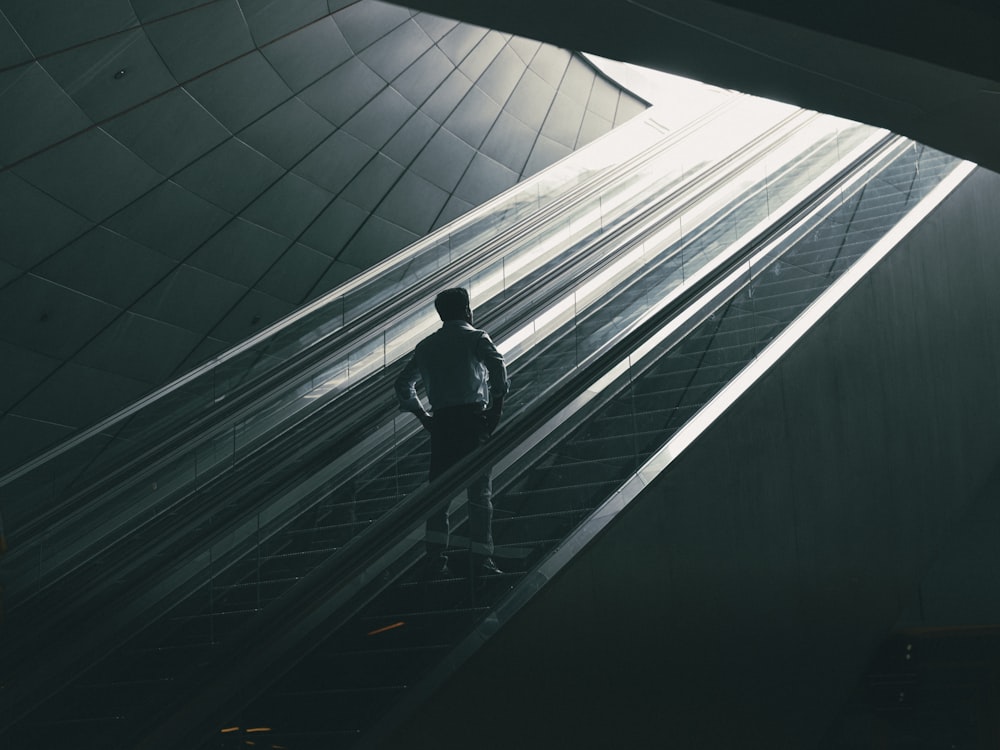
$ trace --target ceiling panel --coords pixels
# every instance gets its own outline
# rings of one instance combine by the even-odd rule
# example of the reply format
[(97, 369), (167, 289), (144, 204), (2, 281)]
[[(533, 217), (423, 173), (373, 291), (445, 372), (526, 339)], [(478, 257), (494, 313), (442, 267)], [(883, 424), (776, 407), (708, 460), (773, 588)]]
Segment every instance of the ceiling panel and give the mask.
[(446, 79), (431, 95), (421, 107), (422, 111), (433, 119), (442, 124), (451, 114), (459, 103), (473, 86), (473, 82), (459, 70), (453, 70)]
[(331, 122), (338, 126), (344, 123), (386, 86), (386, 82), (357, 58), (353, 58), (301, 92), (302, 99)]
[(577, 144), (578, 148), (591, 142), (612, 129), (613, 123), (590, 110), (587, 110), (584, 115), (579, 134)]
[(0, 9), (27, 44), (34, 56), (39, 57), (127, 29), (139, 25), (129, 0), (75, 0), (71, 2), (38, 2), (34, 0), (3, 0), (0, 4)]
[(263, 48), (264, 55), (289, 87), (297, 93), (351, 58), (353, 54), (336, 23), (328, 17), (286, 36)]
[(79, 107), (39, 64), (31, 64), (0, 73), (0, 163), (12, 164), (37, 152), (50, 145), (81, 131), (91, 125), (91, 121)]
[(400, 177), (404, 168), (383, 154), (377, 153), (373, 159), (368, 162), (343, 191), (342, 197), (368, 211), (372, 211), (377, 206)]
[(36, 275), (125, 309), (168, 274), (175, 265), (174, 260), (104, 227), (96, 227), (38, 266), (35, 271)]
[(147, 391), (150, 385), (159, 383), (171, 375), (176, 367), (198, 343), (200, 335), (173, 325), (132, 313), (126, 313), (105, 330), (81, 352), (77, 360), (78, 365), (109, 373), (113, 372), (135, 381), (145, 383)]
[[(88, 230), (93, 223), (37, 189), (11, 172), (0, 172), (0, 258), (19, 268), (26, 270)], [(39, 217), (45, 217), (45, 221), (39, 221)]]
[(272, 0), (239, 0), (245, 18), (255, 41), (258, 46), (262, 46), (276, 39), (326, 16), (329, 11), (326, 0), (287, 0), (277, 3)]
[(60, 360), (46, 356), (0, 341), (0, 382), (4, 382), (4, 388), (0, 390), (0, 412), (6, 412), (16, 403), (48, 376), (61, 364)]
[(387, 87), (380, 92), (354, 116), (344, 124), (343, 130), (375, 149), (381, 149), (416, 111), (415, 107), (393, 88)]
[(4, 68), (13, 67), (33, 60), (30, 52), (2, 12), (2, 4), (0, 4), (0, 69)]
[(498, 162), (481, 153), (477, 153), (455, 191), (455, 195), (475, 205), (481, 204), (517, 183), (519, 174)]
[(286, 170), (237, 138), (230, 138), (175, 176), (174, 180), (185, 189), (234, 214), (250, 203), (285, 174)]
[(638, 101), (630, 96), (623, 95), (620, 91), (618, 99), (618, 106), (616, 110), (615, 121), (616, 126), (621, 124), (635, 117), (645, 110), (646, 106), (643, 102)]
[(332, 261), (330, 257), (302, 244), (297, 244), (288, 249), (259, 282), (256, 288), (281, 300), (297, 305), (301, 304), (316, 282), (321, 278)]
[(169, 181), (163, 183), (104, 223), (108, 228), (176, 260), (182, 260), (223, 226), (230, 219), (231, 215), (173, 182)]
[(465, 24), (459, 24), (441, 38), (438, 43), (439, 47), (454, 65), (459, 65), (465, 58), (486, 35), (488, 30), (481, 27)]
[(412, 20), (408, 20), (372, 44), (358, 55), (361, 60), (386, 81), (391, 81), (399, 75), (416, 59), (433, 46), (433, 42), (420, 26)]
[(408, 165), (427, 144), (440, 126), (417, 109), (382, 149), (385, 154), (401, 164)]
[(426, 234), (449, 198), (449, 194), (412, 172), (406, 172), (389, 192), (377, 210), (377, 215), (419, 236)]
[(517, 173), (522, 174), (534, 142), (537, 133), (519, 120), (506, 112), (501, 112), (482, 145), (482, 152)]
[(570, 98), (560, 91), (556, 94), (549, 112), (542, 127), (541, 134), (558, 142), (570, 149), (575, 147), (580, 126), (585, 110), (584, 102)]
[(216, 0), (179, 14), (145, 25), (146, 32), (160, 56), (178, 81), (184, 82), (209, 71), (253, 50), (254, 44), (237, 0)]
[(129, 150), (102, 130), (94, 128), (55, 146), (14, 167), (14, 171), (24, 179), (86, 217), (96, 221), (106, 218), (151, 189), (164, 178)]
[(237, 132), (291, 97), (292, 92), (260, 53), (254, 53), (239, 58), (186, 85), (187, 91), (232, 132)]
[(318, 280), (309, 298), (314, 299), (331, 290), (355, 276), (364, 269), (343, 262), (338, 260), (333, 262), (327, 270), (323, 277)]
[(428, 13), (424, 12), (419, 12), (413, 15), (413, 19), (424, 31), (430, 38), (436, 42), (440, 40), (443, 36), (458, 25), (457, 21)]
[(520, 120), (530, 128), (536, 131), (540, 129), (556, 90), (539, 77), (536, 73), (529, 69), (524, 74), (507, 103), (505, 109)]
[(213, 330), (212, 335), (221, 340), (234, 343), (245, 339), (292, 311), (296, 306), (255, 290), (251, 290), (229, 311)]
[(292, 171), (333, 194), (339, 193), (375, 154), (375, 151), (345, 131), (341, 130), (336, 132), (304, 158)]
[(60, 424), (79, 429), (84, 428), (98, 421), (101, 417), (122, 407), (144, 394), (149, 388), (149, 383), (133, 379), (113, 371), (92, 368), (76, 363), (68, 363), (60, 368), (35, 391), (17, 406), (17, 413), (21, 416), (41, 421)]
[(570, 61), (560, 86), (560, 92), (564, 95), (586, 105), (592, 90), (597, 76), (593, 69), (580, 58), (574, 57)]
[(21, 416), (16, 413), (5, 414), (0, 423), (0, 444), (5, 445), (4, 467), (13, 468), (30, 459), (51, 445), (69, 436), (73, 430), (71, 427)]
[(474, 85), (445, 122), (445, 127), (474, 148), (479, 148), (501, 111), (501, 106)]
[(275, 231), (291, 239), (295, 239), (319, 214), (333, 200), (333, 195), (314, 184), (292, 173), (288, 173), (271, 187), (243, 212), (242, 216), (248, 220)]
[(204, 363), (211, 358), (223, 352), (231, 347), (231, 343), (214, 337), (207, 337), (202, 339), (194, 349), (181, 361), (176, 369), (177, 373), (185, 373)]
[[(291, 98), (240, 132), (240, 139), (284, 168), (289, 169), (334, 132), (335, 128), (332, 124), (298, 98)], [(289, 133), (294, 133), (296, 137), (289, 137)]]
[(593, 84), (588, 102), (586, 107), (606, 120), (614, 122), (617, 109), (619, 94), (617, 88), (602, 77), (596, 77)]
[(477, 81), (476, 85), (496, 102), (501, 105), (505, 104), (516, 87), (526, 69), (526, 65), (509, 46), (504, 46)]
[(171, 16), (193, 9), (205, 4), (206, 0), (129, 0), (140, 20), (144, 23)]
[(186, 262), (193, 266), (250, 288), (260, 277), (281, 255), (289, 245), (290, 239), (242, 219), (235, 219), (227, 224), (192, 255)]
[(182, 264), (139, 300), (131, 309), (134, 313), (205, 336), (232, 306), (242, 297), (246, 290), (243, 286), (197, 268)]
[(555, 88), (559, 86), (571, 59), (571, 55), (568, 51), (546, 45), (542, 45), (528, 66), (551, 86)]
[(342, 9), (359, 2), (363, 2), (365, 0), (327, 0), (327, 2), (330, 13), (334, 13)]
[(426, 147), (414, 161), (411, 167), (417, 174), (446, 191), (452, 192), (464, 173), (476, 152), (473, 148), (456, 136), (442, 127), (435, 134)]
[(317, 219), (301, 237), (302, 242), (332, 258), (336, 258), (367, 218), (368, 212), (344, 199), (338, 197)]
[(541, 42), (523, 37), (514, 36), (508, 44), (513, 51), (518, 55), (525, 64), (530, 63), (542, 45)]
[(433, 228), (436, 229), (441, 227), (471, 210), (476, 207), (475, 206), (457, 197), (453, 193), (435, 224)]
[(411, 11), (403, 7), (373, 0), (355, 4), (335, 13), (334, 17), (344, 34), (354, 52), (358, 53), (396, 27), (408, 21), (411, 16)]
[(345, 249), (339, 259), (346, 263), (363, 267), (369, 267), (419, 239), (417, 235), (376, 216), (370, 216)]
[(68, 358), (113, 320), (119, 313), (119, 308), (27, 273), (11, 283), (0, 296), (0, 339), (40, 354), (61, 359)]
[(393, 87), (416, 106), (422, 105), (433, 92), (452, 74), (454, 67), (448, 58), (436, 47), (432, 47), (392, 82)]
[(21, 275), (22, 271), (9, 263), (0, 259), (0, 290), (14, 279)]
[(489, 31), (465, 58), (461, 63), (459, 67), (471, 80), (477, 80), (494, 60), (506, 44), (507, 36), (496, 31)]
[(572, 152), (571, 148), (540, 134), (535, 143), (524, 170), (524, 176), (529, 176), (550, 165)]
[(176, 81), (153, 48), (143, 30), (135, 29), (71, 49), (47, 58), (41, 64), (91, 119), (99, 122), (176, 86)]
[(103, 126), (106, 131), (164, 175), (171, 175), (191, 163), (229, 137), (229, 131), (184, 89), (175, 89), (111, 120)]

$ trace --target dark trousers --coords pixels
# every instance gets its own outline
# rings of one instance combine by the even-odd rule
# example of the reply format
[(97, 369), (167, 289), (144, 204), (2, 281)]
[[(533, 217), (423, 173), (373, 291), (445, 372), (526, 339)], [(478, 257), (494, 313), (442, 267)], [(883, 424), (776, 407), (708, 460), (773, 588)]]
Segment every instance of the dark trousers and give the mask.
[[(429, 478), (431, 482), (487, 441), (489, 437), (483, 406), (476, 404), (434, 409), (431, 431), (431, 456)], [(468, 487), (470, 536), (473, 555), (488, 557), (493, 554), (492, 524), (493, 507), (491, 499), (492, 487), (490, 471), (488, 470)], [(448, 508), (444, 507), (429, 518), (427, 522), (426, 548), (429, 558), (443, 556), (448, 545), (449, 533)]]

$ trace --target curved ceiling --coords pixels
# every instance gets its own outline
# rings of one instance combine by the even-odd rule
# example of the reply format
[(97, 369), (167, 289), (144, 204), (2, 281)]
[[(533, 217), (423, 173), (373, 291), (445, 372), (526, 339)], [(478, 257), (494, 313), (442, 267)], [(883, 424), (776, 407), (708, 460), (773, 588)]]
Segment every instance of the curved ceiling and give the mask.
[(645, 108), (645, 103), (614, 85), (576, 54), (536, 41), (373, 0), (58, 0), (0, 0), (0, 410), (1, 471), (98, 419), (244, 338), (448, 221), (592, 140)]

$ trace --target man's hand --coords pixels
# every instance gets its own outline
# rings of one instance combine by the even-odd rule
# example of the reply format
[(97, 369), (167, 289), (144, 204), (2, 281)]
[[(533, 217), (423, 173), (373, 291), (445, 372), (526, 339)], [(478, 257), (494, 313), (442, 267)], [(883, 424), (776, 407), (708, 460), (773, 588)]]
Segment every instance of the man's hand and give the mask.
[(490, 408), (485, 411), (485, 416), (488, 432), (491, 436), (496, 429), (500, 421), (502, 413), (502, 402), (499, 403), (495, 402)]
[(425, 411), (421, 411), (419, 412), (415, 412), (415, 415), (421, 423), (424, 428), (429, 432), (431, 432), (433, 419), (432, 416)]

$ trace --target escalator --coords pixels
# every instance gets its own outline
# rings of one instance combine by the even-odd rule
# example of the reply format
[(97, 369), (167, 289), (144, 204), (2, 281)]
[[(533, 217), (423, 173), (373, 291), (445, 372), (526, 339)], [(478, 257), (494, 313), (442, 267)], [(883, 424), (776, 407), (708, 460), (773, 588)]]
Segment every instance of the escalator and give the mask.
[[(159, 612), (170, 612), (161, 623), (192, 623), (199, 646), (219, 644), (229, 630), (240, 627), (241, 616), (252, 616), (273, 593), (293, 584), (296, 577), (265, 572), (264, 568), (302, 553), (268, 553), (273, 533), (269, 527), (282, 524), (289, 515), (308, 520), (326, 512), (327, 504), (316, 502), (315, 493), (339, 474), (364, 471), (372, 446), (395, 445), (397, 430), (404, 437), (416, 428), (397, 417), (369, 434), (343, 433), (341, 411), (310, 409), (327, 426), (317, 431), (313, 422), (302, 420), (309, 434), (286, 427), (275, 452), (241, 465), (243, 472), (198, 477), (185, 505), (150, 505), (142, 534), (130, 531), (119, 540), (76, 552), (86, 559), (21, 606), (21, 631), (7, 630), (5, 662), (10, 675), (21, 664), (23, 690), (12, 680), (6, 684), (4, 721), (12, 721), (62, 681), (73, 681), (75, 671), (106, 657), (122, 659), (120, 643), (129, 636), (157, 641), (156, 627), (137, 632)], [(601, 240), (615, 240), (618, 256), (622, 247), (632, 247), (629, 263), (620, 264), (615, 254), (601, 253), (588, 272), (604, 280), (629, 274), (639, 260), (633, 249), (655, 237), (667, 236), (680, 250), (665, 261), (678, 267), (669, 284), (697, 276), (697, 268), (711, 257), (704, 247), (720, 252), (745, 216), (766, 216), (780, 189), (795, 191), (824, 160), (791, 161), (797, 168), (764, 163), (758, 143), (743, 165), (731, 161), (715, 181), (725, 178), (729, 192), (712, 191), (713, 201), (676, 198), (672, 180), (661, 180), (672, 214), (644, 195), (642, 200), (652, 206), (645, 226), (634, 217), (602, 227)], [(334, 535), (319, 546), (319, 556), (331, 553), (375, 519), (422, 480), (422, 470), (407, 471), (405, 460), (394, 467), (398, 489), (368, 504), (357, 522), (313, 524), (307, 535), (317, 536), (316, 528), (332, 527)], [(858, 128), (848, 127), (848, 137), (839, 138), (838, 125), (824, 125), (804, 143), (795, 142), (810, 117), (774, 133), (765, 127), (764, 153), (773, 154), (777, 144), (787, 142), (791, 153), (825, 151), (829, 161), (858, 140)], [(520, 318), (515, 304), (490, 309), (501, 331), (515, 329), (540, 301), (538, 287), (531, 288), (527, 302), (519, 302), (513, 283), (504, 292), (521, 307)], [(712, 216), (739, 195), (744, 183), (731, 177), (746, 170), (752, 201), (742, 198), (735, 203), (754, 210), (722, 224)], [(549, 315), (549, 328), (539, 327), (533, 314), (529, 316), (533, 339), (519, 345), (527, 352), (539, 342), (558, 335), (559, 315)], [(362, 383), (357, 400), (364, 403), (371, 391), (387, 393), (392, 373), (388, 370), (366, 391)], [(579, 312), (599, 297), (597, 287), (570, 295)], [(258, 560), (255, 583), (249, 585), (233, 560)], [(257, 606), (230, 606), (228, 598), (255, 591)], [(682, 219), (714, 229), (683, 234), (675, 229)], [(541, 267), (549, 296), (553, 279), (576, 275)], [(114, 508), (97, 508), (97, 517), (119, 521)], [(348, 464), (361, 452), (361, 464), (346, 470), (328, 457), (337, 453), (339, 464)], [(697, 252), (686, 250), (685, 241), (707, 237)], [(595, 332), (599, 341), (612, 337), (617, 331), (606, 327)], [(369, 422), (370, 411), (351, 415), (355, 422)], [(426, 460), (417, 449), (410, 460), (414, 466)], [(337, 482), (338, 491), (352, 492), (352, 483)], [(345, 512), (340, 500), (332, 502), (334, 515)], [(382, 400), (375, 407), (394, 412), (395, 406)], [(225, 598), (216, 598), (216, 590), (232, 588)], [(125, 653), (128, 667), (135, 667), (134, 654)], [(656, 244), (660, 250), (673, 246), (661, 238)], [(85, 539), (84, 531), (75, 528), (76, 539)], [(169, 648), (160, 650), (166, 660), (172, 658)], [(120, 689), (131, 690), (131, 682), (123, 681)], [(356, 441), (348, 448), (341, 447), (346, 440)]]
[[(526, 422), (539, 420), (528, 403), (502, 432), (486, 460), (509, 469), (498, 473), (496, 536), (501, 565), (511, 572), (470, 584), (465, 578), (424, 584), (407, 571), (420, 555), (414, 546), (426, 507), (399, 513), (396, 498), (419, 486), (426, 453), (420, 440), (398, 444), (386, 466), (364, 461), (353, 481), (324, 488), (330, 477), (321, 478), (292, 503), (262, 511), (255, 519), (258, 534), (233, 545), (206, 582), (150, 627), (22, 721), (10, 735), (22, 747), (65, 744), (89, 722), (111, 747), (158, 724), (154, 707), (187, 715), (178, 696), (206, 681), (215, 698), (197, 701), (199, 711), (209, 711), (215, 725), (233, 700), (250, 704), (241, 720), (221, 728), (265, 726), (279, 729), (286, 747), (328, 746), (335, 738), (353, 739), (385, 715), (392, 695), (430, 671), (505, 600), (518, 595), (518, 583), (551, 554), (654, 450), (759, 350), (808, 301), (884, 231), (892, 210), (904, 210), (934, 182), (936, 165), (948, 161), (910, 145), (887, 172), (859, 184), (842, 203), (804, 231), (802, 215), (816, 199), (795, 212), (794, 242), (779, 260), (760, 250), (779, 230), (738, 232), (756, 224), (747, 201), (732, 208), (727, 221), (713, 220), (699, 236), (705, 247), (728, 247), (742, 236), (762, 260), (743, 260), (748, 286), (720, 307), (703, 310), (704, 321), (626, 392), (612, 400), (601, 388), (606, 411), (557, 420), (558, 438), (543, 437), (525, 449)], [(567, 360), (591, 377), (622, 351), (616, 337), (629, 331), (632, 352), (683, 307), (649, 303), (635, 307), (628, 300), (662, 299), (662, 290), (683, 287), (685, 273), (692, 272), (670, 256), (656, 272), (623, 276), (616, 302), (565, 327), (555, 325), (544, 339), (557, 342), (514, 374), (521, 392), (539, 397), (566, 391)], [(231, 656), (270, 628), (282, 634), (256, 663), (258, 681), (265, 662), (271, 675), (278, 650), (284, 670), (303, 664), (252, 704), (256, 686), (221, 700), (211, 677)], [(294, 613), (317, 611), (314, 584), (334, 571), (333, 581), (364, 581), (363, 591), (341, 585), (321, 596), (340, 629), (303, 662), (301, 629), (318, 614), (295, 618)], [(147, 741), (168, 743), (179, 728), (204, 731), (205, 717), (198, 721), (165, 720)], [(389, 561), (382, 546), (368, 547), (375, 527), (396, 527), (386, 545), (405, 550)], [(389, 660), (371, 651), (361, 633), (381, 635)], [(330, 705), (349, 707), (339, 725), (330, 712)], [(392, 664), (393, 674), (381, 675), (371, 667), (375, 662)], [(585, 357), (579, 357), (580, 344), (599, 341)], [(413, 505), (427, 504), (428, 492), (417, 490)], [(226, 642), (226, 649), (204, 650), (207, 632), (209, 645)], [(879, 220), (874, 229), (866, 226), (869, 211)], [(319, 681), (334, 675), (345, 681), (331, 685)], [(566, 404), (580, 400), (573, 384)], [(525, 467), (520, 453), (540, 460)], [(248, 622), (240, 615), (267, 613)], [(232, 673), (220, 684), (232, 687)], [(553, 394), (546, 406), (561, 403)], [(753, 193), (767, 201), (767, 190)], [(342, 547), (351, 555), (332, 554)]]
[[(199, 726), (203, 747), (233, 747), (264, 729), (269, 744), (292, 748), (374, 746), (383, 732), (421, 703), (448, 674), (483, 643), (563, 565), (571, 565), (574, 551), (612, 519), (622, 503), (617, 491), (779, 333), (956, 165), (953, 159), (912, 144), (888, 164), (790, 228), (761, 249), (760, 265), (722, 283), (730, 294), (709, 304), (684, 336), (658, 325), (656, 334), (631, 351), (627, 366), (595, 395), (586, 418), (566, 420), (565, 412), (556, 415), (558, 438), (543, 438), (524, 451), (522, 425), (509, 427), (520, 434), (479, 462), (501, 463), (495, 535), (502, 560), (517, 561), (506, 574), (470, 580), (464, 576), (430, 582), (419, 579), (398, 537), (354, 570), (364, 582), (349, 587), (315, 579), (299, 593), (306, 601), (280, 600), (280, 609), (294, 624), (254, 632), (263, 652), (254, 668), (239, 669), (198, 691), (191, 703), (158, 724), (143, 747), (166, 747), (180, 739), (194, 743), (196, 734), (170, 728)], [(215, 732), (197, 721), (207, 703), (212, 706)], [(473, 464), (449, 488), (459, 487), (482, 468)], [(219, 709), (246, 702), (219, 725)], [(409, 528), (402, 537), (411, 547), (419, 536)], [(505, 449), (520, 458), (503, 459)]]
[[(306, 313), (272, 336), (242, 347), (224, 362), (178, 384), (110, 427), (103, 426), (1, 480), (14, 551), (7, 564), (12, 580), (11, 598), (32, 597), (107, 545), (134, 533), (154, 515), (170, 511), (184, 493), (196, 492), (317, 411), (330, 411), (341, 397), (392, 365), (413, 340), (435, 325), (425, 306), (432, 289), (464, 283), (475, 288), (479, 310), (498, 324), (519, 312), (510, 309), (519, 287), (552, 273), (551, 264), (568, 256), (583, 267), (565, 273), (586, 273), (586, 248), (603, 235), (622, 229), (623, 217), (677, 197), (681, 179), (689, 185), (718, 171), (720, 158), (734, 157), (733, 146), (716, 147), (711, 159), (705, 150), (754, 110), (752, 101), (720, 108), (675, 135), (656, 130), (654, 119), (640, 133), (639, 153), (630, 161), (601, 170), (588, 164), (572, 182), (561, 173), (549, 178), (571, 183), (549, 196), (544, 181), (517, 192), (503, 206), (487, 206), (487, 217), (428, 239), (417, 255), (410, 253), (363, 284)], [(776, 113), (755, 132), (749, 129), (741, 136), (748, 144), (788, 114)], [(262, 362), (283, 362), (255, 380)], [(520, 194), (539, 192), (532, 203)], [(525, 215), (525, 203), (540, 209)], [(236, 388), (237, 373), (247, 387)]]

